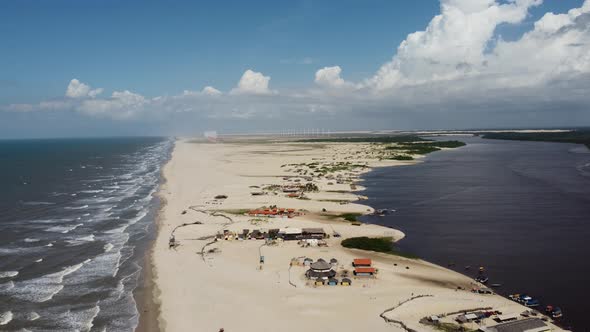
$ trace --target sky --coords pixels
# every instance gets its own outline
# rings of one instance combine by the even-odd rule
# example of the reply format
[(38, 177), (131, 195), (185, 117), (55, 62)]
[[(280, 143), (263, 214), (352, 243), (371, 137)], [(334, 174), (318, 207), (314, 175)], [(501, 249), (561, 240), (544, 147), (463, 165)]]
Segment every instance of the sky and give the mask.
[(392, 1), (388, 0), (290, 1), (76, 1), (2, 0), (0, 6), (0, 138), (136, 135), (196, 135), (208, 129), (222, 133), (243, 132), (275, 132), (308, 128), (330, 130), (441, 129), (590, 126), (590, 0), (448, 0)]

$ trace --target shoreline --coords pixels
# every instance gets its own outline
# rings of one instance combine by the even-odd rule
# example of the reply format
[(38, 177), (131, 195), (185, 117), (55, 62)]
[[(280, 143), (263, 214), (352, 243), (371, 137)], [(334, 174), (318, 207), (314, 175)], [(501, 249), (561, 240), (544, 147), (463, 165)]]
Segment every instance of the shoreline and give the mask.
[[(189, 252), (184, 253), (172, 252), (163, 245), (163, 241), (167, 239), (166, 230), (170, 230), (172, 226), (181, 224), (182, 215), (187, 214), (187, 210), (190, 205), (197, 205), (205, 208), (207, 203), (215, 204), (228, 205), (233, 208), (255, 207), (248, 192), (244, 193), (238, 192), (238, 187), (231, 193), (230, 197), (242, 195), (242, 198), (234, 201), (229, 199), (221, 203), (213, 203), (202, 198), (199, 202), (198, 195), (203, 196), (204, 192), (208, 192), (210, 196), (218, 192), (219, 188), (214, 192), (210, 190), (219, 184), (214, 181), (211, 183), (198, 183), (201, 187), (200, 192), (192, 188), (194, 197), (185, 197), (186, 193), (176, 198), (173, 202), (176, 206), (176, 210), (171, 214), (171, 210), (173, 207), (169, 204), (162, 204), (161, 208), (158, 214), (157, 233), (150, 254), (150, 264), (152, 276), (145, 275), (145, 278), (158, 276), (150, 286), (150, 293), (153, 293), (152, 303), (146, 304), (153, 309), (148, 311), (151, 315), (140, 315), (140, 322), (137, 331), (154, 331), (165, 330), (162, 323), (165, 320), (170, 323), (169, 327), (171, 331), (182, 330), (181, 326), (188, 326), (192, 323), (198, 322), (188, 317), (170, 311), (172, 305), (174, 309), (179, 305), (185, 305), (192, 303), (197, 311), (199, 306), (203, 311), (212, 310), (207, 306), (203, 306), (207, 300), (212, 301), (211, 307), (218, 307), (225, 302), (214, 295), (231, 287), (239, 296), (243, 291), (244, 295), (248, 294), (248, 290), (234, 288), (229, 280), (225, 280), (227, 273), (233, 269), (238, 268), (245, 274), (247, 273), (252, 274), (246, 266), (241, 267), (243, 262), (239, 260), (235, 262), (235, 258), (241, 257), (247, 250), (255, 252), (262, 250), (252, 247), (252, 242), (243, 243), (244, 249), (235, 248), (235, 243), (213, 242), (212, 249), (220, 250), (221, 254), (210, 254), (206, 257), (204, 250), (208, 243), (201, 249), (202, 255), (202, 263), (200, 260), (195, 261), (194, 255)], [(355, 288), (360, 290), (366, 286), (370, 288), (375, 288), (379, 297), (380, 301), (384, 301), (391, 302), (391, 300), (383, 300), (382, 296), (387, 293), (398, 293), (397, 297), (401, 300), (406, 300), (421, 292), (425, 294), (435, 293), (445, 297), (457, 296), (457, 287), (464, 289), (468, 289), (475, 284), (472, 279), (463, 274), (429, 262), (419, 259), (410, 259), (392, 255), (373, 252), (363, 251), (356, 249), (349, 249), (341, 247), (339, 241), (330, 243), (328, 250), (321, 250), (316, 253), (327, 252), (331, 252), (331, 255), (343, 255), (347, 257), (354, 257), (356, 256), (372, 258), (376, 264), (383, 265), (378, 268), (389, 272), (390, 269), (394, 277), (383, 275), (384, 279), (392, 278), (398, 282), (397, 288), (391, 281), (386, 280), (369, 283), (362, 281), (362, 288)], [(204, 153), (209, 152), (214, 155), (214, 158), (210, 156), (211, 160), (206, 160), (205, 164), (209, 163), (222, 167), (227, 161), (226, 156), (231, 155), (238, 155), (246, 160), (251, 160), (255, 163), (254, 159), (248, 159), (245, 156), (254, 152), (261, 153), (255, 149), (269, 148), (266, 146), (262, 146), (256, 143), (250, 143), (237, 147), (229, 143), (222, 143), (216, 146), (223, 150), (229, 150), (222, 152), (210, 149), (213, 145), (207, 146), (203, 144), (178, 140), (176, 143), (170, 159), (162, 169), (163, 177), (166, 178), (167, 172), (172, 172), (173, 167), (176, 171), (184, 166), (182, 161), (177, 159), (188, 158), (186, 161), (191, 161), (196, 163), (195, 165), (203, 164), (203, 162), (196, 161), (189, 157), (184, 156), (187, 151), (191, 151), (194, 147), (194, 153), (204, 156)], [(354, 226), (349, 226), (340, 221), (328, 220), (316, 220), (320, 216), (312, 213), (311, 215), (302, 217), (298, 224), (303, 223), (311, 225), (323, 225), (323, 227), (340, 228), (338, 231), (349, 237), (354, 234), (356, 236), (386, 234), (392, 234), (396, 243), (403, 238), (404, 234), (393, 228), (385, 226), (370, 224), (364, 224), (360, 227)], [(363, 214), (367, 214), (374, 211), (372, 207), (362, 204), (362, 201), (352, 201), (348, 204), (339, 206), (334, 203), (320, 202), (316, 201), (317, 197), (312, 197), (310, 201), (298, 202), (295, 200), (287, 200), (277, 197), (272, 201), (292, 202), (296, 202), (298, 206), (315, 211), (320, 210), (319, 206), (330, 206), (329, 212), (337, 212), (356, 211)], [(448, 312), (459, 309), (466, 309), (467, 304), (481, 302), (482, 299), (470, 292), (461, 291), (461, 294), (463, 303), (447, 300), (448, 302), (444, 304), (431, 303), (420, 305), (426, 307), (430, 310), (436, 309), (439, 312)], [(184, 245), (194, 249), (188, 250), (193, 252), (200, 247), (194, 246), (190, 241), (198, 242), (204, 233), (197, 230), (197, 228), (192, 228), (184, 235), (184, 229), (180, 239), (181, 247), (178, 251), (184, 251)], [(165, 201), (167, 197), (173, 197), (175, 190), (167, 187), (170, 185), (183, 190), (188, 190), (185, 183), (181, 183), (175, 180), (170, 173), (168, 175), (170, 181), (163, 183), (158, 192), (159, 197)], [(244, 177), (260, 176), (264, 178), (274, 178), (274, 176), (269, 165), (269, 170), (258, 176), (257, 170), (248, 168), (243, 162), (240, 166), (245, 169), (236, 173), (245, 184), (253, 182), (251, 179), (244, 180)], [(302, 290), (293, 292), (293, 289), (279, 287), (283, 298), (298, 298), (302, 294), (307, 292), (304, 280), (294, 280), (297, 285), (293, 287)], [(310, 155), (312, 150), (318, 148), (313, 146), (302, 150), (295, 150), (292, 146), (300, 144), (289, 142), (283, 142), (276, 145), (269, 145), (273, 148), (279, 146), (284, 149), (277, 154), (285, 153), (291, 158), (296, 159), (293, 155), (302, 151), (307, 151)], [(417, 160), (410, 163), (400, 163), (396, 162), (380, 163), (373, 163), (361, 171), (356, 173), (358, 177), (355, 183), (362, 182), (361, 176), (378, 167), (386, 167), (390, 166), (414, 164), (421, 162), (421, 160)], [(484, 301), (499, 307), (513, 308), (509, 310), (516, 310), (519, 305), (502, 297), (493, 295), (493, 298), (489, 297)], [(293, 254), (282, 254), (266, 248), (265, 251), (271, 252), (267, 255), (273, 259), (283, 257), (294, 256), (298, 250), (290, 247), (285, 244), (282, 250), (291, 252)], [(208, 220), (200, 228), (210, 229), (209, 233), (215, 229), (219, 229), (220, 224), (209, 216), (199, 215), (199, 220)], [(377, 330), (391, 330), (391, 326), (383, 323), (385, 311), (380, 316), (376, 316), (376, 320), (371, 322), (372, 326)], [(370, 303), (378, 298), (372, 295), (367, 303), (355, 305), (355, 310), (369, 310), (370, 313), (375, 305)], [(200, 279), (202, 284), (210, 285), (215, 290), (203, 290), (190, 285), (186, 285), (181, 281), (185, 279), (198, 284)], [(246, 278), (244, 282), (248, 283), (250, 288), (255, 284), (260, 286), (253, 286), (265, 288), (256, 280), (262, 278), (252, 275)], [(199, 293), (204, 299), (200, 302), (190, 298), (179, 299), (179, 297), (185, 297), (186, 293), (189, 289), (194, 293), (197, 298)], [(327, 195), (331, 197), (343, 197), (348, 194), (357, 195), (354, 193), (361, 190), (342, 190), (348, 192), (343, 195)], [(237, 221), (232, 220), (231, 224), (244, 223), (246, 218), (232, 215)], [(222, 273), (213, 271), (210, 269), (217, 269), (217, 264), (222, 264), (227, 267), (222, 270), (227, 272)], [(223, 170), (214, 170), (208, 169), (209, 173), (213, 173), (206, 176), (210, 179), (215, 178), (214, 173), (219, 173)], [(146, 327), (155, 322), (158, 324), (158, 330), (147, 330)], [(276, 271), (277, 275), (281, 275), (282, 271), (280, 266), (271, 266), (272, 271)], [(195, 268), (193, 265), (205, 263), (204, 270)], [(221, 327), (222, 326), (206, 324), (207, 330)], [(177, 272), (181, 271), (182, 275), (168, 273), (168, 269), (173, 269)], [(288, 278), (289, 283), (292, 284), (291, 269), (289, 269)], [(427, 302), (428, 299), (419, 298), (414, 301), (418, 302)], [(214, 206), (210, 211), (224, 211), (224, 210)], [(406, 271), (400, 270), (401, 266), (397, 269), (398, 264), (405, 265)], [(192, 265), (185, 268), (177, 265), (187, 263)], [(258, 308), (249, 308), (251, 313), (258, 312)], [(410, 316), (414, 321), (416, 313), (411, 311)], [(304, 155), (301, 159), (308, 160), (310, 159), (308, 155)], [(207, 274), (212, 273), (211, 277), (201, 276), (199, 274)], [(185, 209), (181, 215), (178, 215), (178, 210)], [(412, 308), (418, 312), (425, 311), (418, 308)], [(344, 298), (349, 299), (351, 295), (342, 295)], [(176, 200), (185, 200), (187, 203), (181, 203)], [(281, 313), (278, 308), (273, 308), (277, 313)], [(212, 318), (216, 317), (215, 312), (211, 312)], [(350, 144), (346, 145), (343, 144), (345, 151)], [(265, 270), (271, 264), (265, 263)], [(229, 191), (229, 188), (224, 187), (223, 191)], [(160, 272), (166, 272), (167, 275), (160, 275)], [(183, 274), (188, 274), (191, 279), (186, 279), (187, 277)], [(224, 227), (231, 227), (232, 225), (220, 225)], [(172, 224), (173, 219), (178, 219), (178, 221)], [(239, 303), (234, 295), (232, 299)], [(176, 306), (169, 301), (177, 302)], [(187, 181), (189, 180), (185, 177), (179, 176)], [(211, 284), (212, 280), (216, 280), (215, 284)], [(401, 283), (405, 283), (403, 287), (399, 287)], [(302, 324), (301, 328), (305, 328), (306, 324)], [(387, 307), (383, 303), (380, 307)], [(350, 327), (349, 323), (343, 326)], [(168, 260), (176, 260), (176, 262), (171, 262)], [(395, 321), (404, 321), (402, 320), (392, 319)], [(225, 252), (230, 252), (229, 257)], [(159, 282), (164, 288), (159, 287)], [(419, 326), (424, 330), (424, 325)], [(330, 311), (326, 307), (324, 311)], [(157, 317), (154, 315), (157, 309)], [(193, 185), (198, 184), (196, 180)], [(308, 301), (302, 299), (298, 301)], [(284, 147), (288, 146), (291, 150)], [(220, 281), (221, 276), (224, 280)], [(183, 152), (178, 150), (182, 148)], [(247, 169), (250, 173), (244, 171)], [(211, 259), (210, 256), (216, 256)], [(179, 280), (170, 280), (171, 278)], [(147, 316), (142, 319), (141, 316)], [(230, 183), (233, 181), (226, 180)], [(309, 300), (314, 301), (311, 297)], [(163, 307), (162, 304), (169, 308)], [(343, 235), (343, 239), (347, 237)], [(178, 286), (179, 282), (182, 286)], [(462, 297), (470, 297), (467, 299)], [(251, 329), (243, 329), (247, 331)], [(241, 174), (246, 173), (249, 175)]]
[[(161, 191), (167, 180), (164, 169), (170, 161), (172, 157), (171, 152), (167, 161), (161, 166), (160, 175), (160, 181), (156, 195), (159, 205), (155, 215), (153, 228), (155, 234), (148, 245), (148, 249), (143, 258), (142, 271), (138, 286), (134, 292), (134, 296), (139, 315), (138, 324), (135, 329), (136, 332), (162, 332), (161, 323), (161, 313), (160, 304), (158, 300), (160, 291), (156, 283), (157, 275), (155, 270), (154, 257), (155, 246), (162, 223), (163, 212), (167, 204), (166, 198), (162, 195)], [(177, 138), (173, 144), (172, 151), (175, 149)]]

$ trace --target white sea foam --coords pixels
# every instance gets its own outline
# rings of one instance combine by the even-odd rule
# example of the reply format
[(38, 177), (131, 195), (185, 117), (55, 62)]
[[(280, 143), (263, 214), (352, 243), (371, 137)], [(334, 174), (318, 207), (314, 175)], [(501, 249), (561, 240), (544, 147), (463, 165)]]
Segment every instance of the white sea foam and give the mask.
[(85, 264), (91, 260), (87, 260), (81, 263), (67, 267), (61, 271), (49, 274), (36, 278), (17, 282), (13, 288), (9, 290), (9, 294), (22, 300), (39, 303), (49, 301), (64, 288), (63, 281), (64, 277), (73, 273), (80, 269)]
[(64, 209), (70, 210), (74, 210), (85, 209), (89, 207), (88, 205), (84, 205), (80, 206), (66, 207)]
[(36, 263), (42, 262), (43, 260), (43, 258), (35, 260)]
[(65, 234), (73, 230), (74, 230), (80, 226), (84, 225), (82, 224), (74, 224), (76, 225), (66, 226), (57, 226), (51, 227), (45, 230), (45, 231), (50, 232), (57, 232)]
[(45, 246), (47, 247), (53, 247), (53, 243), (50, 243)]
[(94, 234), (92, 234), (87, 236), (73, 239), (65, 241), (72, 245), (79, 245), (84, 243), (91, 242), (95, 241), (95, 237)]
[(113, 244), (109, 243), (108, 243), (103, 247), (106, 253), (107, 252), (108, 252), (114, 248)]
[(3, 271), (5, 272), (0, 271), (0, 279), (4, 278), (8, 278), (17, 276), (20, 273), (17, 271)]
[(26, 238), (25, 237), (24, 242), (30, 243), (39, 242), (40, 240), (41, 239), (33, 238)]
[(78, 193), (82, 193), (89, 194), (94, 193), (100, 193), (104, 191), (105, 190), (99, 189), (95, 190), (83, 190)]
[(0, 314), (0, 325), (5, 325), (7, 324), (12, 320), (13, 316), (13, 315), (11, 311), (7, 311), (5, 312)]
[(33, 312), (31, 312), (26, 315), (26, 319), (30, 321), (38, 320), (36, 319), (40, 318), (40, 316), (37, 312), (31, 311)]
[(1, 283), (0, 286), (0, 292), (5, 292), (11, 290), (13, 287), (14, 289), (14, 282), (12, 281), (10, 281), (6, 283)]

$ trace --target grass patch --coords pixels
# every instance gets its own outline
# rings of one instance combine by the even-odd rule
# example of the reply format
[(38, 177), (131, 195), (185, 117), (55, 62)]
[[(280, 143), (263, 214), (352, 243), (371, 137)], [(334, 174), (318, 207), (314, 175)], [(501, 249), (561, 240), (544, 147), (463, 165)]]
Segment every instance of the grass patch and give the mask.
[(362, 216), (362, 214), (360, 213), (346, 213), (336, 216), (350, 222), (356, 222), (358, 217)]
[(242, 215), (247, 213), (252, 210), (250, 209), (232, 209), (228, 210), (219, 210), (220, 212), (225, 213), (237, 215)]
[(386, 159), (392, 160), (405, 161), (410, 161), (415, 159), (411, 156), (405, 155), (395, 155)]
[(313, 139), (301, 140), (297, 142), (318, 142), (341, 143), (398, 143), (407, 142), (430, 141), (420, 137), (412, 135), (400, 135), (396, 136), (378, 136), (356, 137), (343, 137), (335, 138)]
[(400, 251), (396, 248), (392, 237), (379, 237), (375, 238), (363, 237), (355, 237), (346, 239), (341, 242), (342, 246), (348, 248), (352, 248), (372, 251), (390, 254), (407, 258), (416, 259), (420, 257), (409, 253), (405, 253)]

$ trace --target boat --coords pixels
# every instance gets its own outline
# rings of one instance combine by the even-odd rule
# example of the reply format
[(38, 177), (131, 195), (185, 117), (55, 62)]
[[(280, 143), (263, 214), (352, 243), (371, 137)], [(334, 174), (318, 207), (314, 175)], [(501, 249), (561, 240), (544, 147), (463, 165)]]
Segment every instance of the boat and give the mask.
[(524, 302), (524, 305), (528, 307), (538, 307), (540, 304), (538, 300), (534, 299), (527, 300), (529, 301)]
[(511, 294), (507, 296), (510, 297), (508, 298), (514, 301), (517, 301), (517, 303), (520, 297), (520, 294)]
[(502, 285), (498, 283), (493, 283), (495, 284), (491, 284), (490, 286), (496, 288), (503, 286)]
[(554, 318), (561, 318), (563, 315), (562, 311), (559, 307), (555, 307), (552, 311), (551, 313), (551, 317)]
[(484, 284), (488, 282), (489, 278), (483, 275), (482, 275), (475, 277), (475, 281), (479, 282), (480, 283)]
[(522, 294), (518, 297), (517, 302), (522, 303), (524, 303), (530, 300), (532, 300), (532, 297), (529, 296), (525, 294)]

